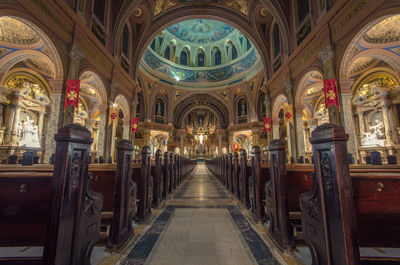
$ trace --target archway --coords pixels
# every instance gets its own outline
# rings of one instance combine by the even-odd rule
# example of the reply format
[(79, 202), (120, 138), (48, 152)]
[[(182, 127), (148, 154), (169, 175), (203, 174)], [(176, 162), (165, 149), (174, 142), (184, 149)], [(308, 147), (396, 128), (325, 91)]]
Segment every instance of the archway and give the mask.
[[(47, 35), (37, 26), (26, 19), (14, 16), (1, 16), (0, 21), (0, 45), (2, 46), (0, 64), (0, 82), (2, 86), (0, 90), (0, 101), (2, 115), (0, 123), (5, 127), (0, 131), (0, 144), (4, 146), (0, 155), (1, 160), (5, 159), (8, 155), (13, 154), (20, 156), (27, 150), (33, 150), (36, 155), (46, 162), (55, 149), (53, 137), (58, 127), (59, 107), (61, 96), (58, 90), (54, 91), (52, 84), (57, 83), (63, 79), (63, 67), (57, 50)], [(44, 131), (48, 132), (42, 135)]]

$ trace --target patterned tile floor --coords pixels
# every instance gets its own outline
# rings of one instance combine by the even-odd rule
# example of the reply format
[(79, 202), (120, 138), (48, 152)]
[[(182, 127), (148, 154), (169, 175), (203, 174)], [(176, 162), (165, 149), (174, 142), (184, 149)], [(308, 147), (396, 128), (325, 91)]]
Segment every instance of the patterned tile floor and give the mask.
[(120, 261), (120, 265), (137, 265), (141, 264), (158, 265), (177, 265), (181, 264), (190, 265), (209, 265), (213, 264), (228, 265), (279, 264), (272, 255), (264, 241), (253, 229), (249, 223), (236, 206), (235, 202), (231, 200), (217, 180), (210, 174), (204, 165), (198, 165), (193, 175), (186, 181), (147, 231), (137, 242), (129, 253)]

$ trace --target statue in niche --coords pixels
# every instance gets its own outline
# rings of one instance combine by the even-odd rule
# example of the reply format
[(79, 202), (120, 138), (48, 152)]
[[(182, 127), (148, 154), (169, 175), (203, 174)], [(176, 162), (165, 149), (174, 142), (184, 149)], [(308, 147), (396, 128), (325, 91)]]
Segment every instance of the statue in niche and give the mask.
[(202, 127), (204, 126), (204, 119), (203, 115), (200, 115), (199, 118), (199, 126)]
[(246, 116), (247, 114), (247, 104), (245, 99), (241, 99), (240, 101), (239, 99), (238, 105), (239, 113), (238, 113), (239, 115), (237, 116)]
[(161, 99), (157, 99), (156, 104), (156, 115), (160, 116), (164, 116), (164, 104), (162, 100)]
[(384, 135), (384, 124), (379, 120), (375, 120), (376, 125), (370, 127), (371, 132), (363, 132), (363, 134), (362, 145), (369, 146), (384, 146), (384, 139), (383, 141)]
[(22, 120), (19, 124), (18, 127), (19, 146), (32, 147), (38, 148), (42, 147), (40, 145), (38, 131), (38, 126), (34, 124), (34, 120), (27, 117), (27, 121)]

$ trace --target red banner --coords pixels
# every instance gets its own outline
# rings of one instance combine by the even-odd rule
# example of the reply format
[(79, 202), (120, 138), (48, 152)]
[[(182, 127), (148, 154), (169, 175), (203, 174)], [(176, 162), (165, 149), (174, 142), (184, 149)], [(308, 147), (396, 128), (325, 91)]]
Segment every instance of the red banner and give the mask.
[(77, 109), (78, 105), (79, 92), (80, 84), (80, 80), (67, 80), (67, 86), (65, 100), (64, 109), (68, 108), (71, 105), (75, 106)]
[(327, 108), (332, 104), (339, 108), (338, 94), (337, 89), (337, 84), (336, 79), (327, 79), (325, 80), (324, 81), (324, 92), (326, 108)]
[(114, 120), (117, 118), (117, 114), (114, 112), (115, 113), (111, 113), (111, 119)]
[(271, 119), (269, 118), (264, 118), (264, 132), (271, 132)]
[(139, 119), (137, 118), (132, 118), (131, 125), (131, 132), (138, 132), (138, 125)]

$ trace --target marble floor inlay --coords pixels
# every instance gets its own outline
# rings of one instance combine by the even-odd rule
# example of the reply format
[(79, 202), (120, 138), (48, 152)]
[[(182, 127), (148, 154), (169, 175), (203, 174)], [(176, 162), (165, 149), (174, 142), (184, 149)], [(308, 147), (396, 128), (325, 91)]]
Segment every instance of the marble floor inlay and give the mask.
[(147, 231), (138, 241), (120, 264), (125, 265), (178, 265), (182, 264), (189, 265), (232, 265), (279, 264), (272, 255), (266, 244), (253, 228), (237, 207), (225, 192), (222, 186), (208, 171), (204, 165), (198, 165), (193, 174), (184, 183), (174, 197), (173, 202), (169, 203), (151, 225)]

